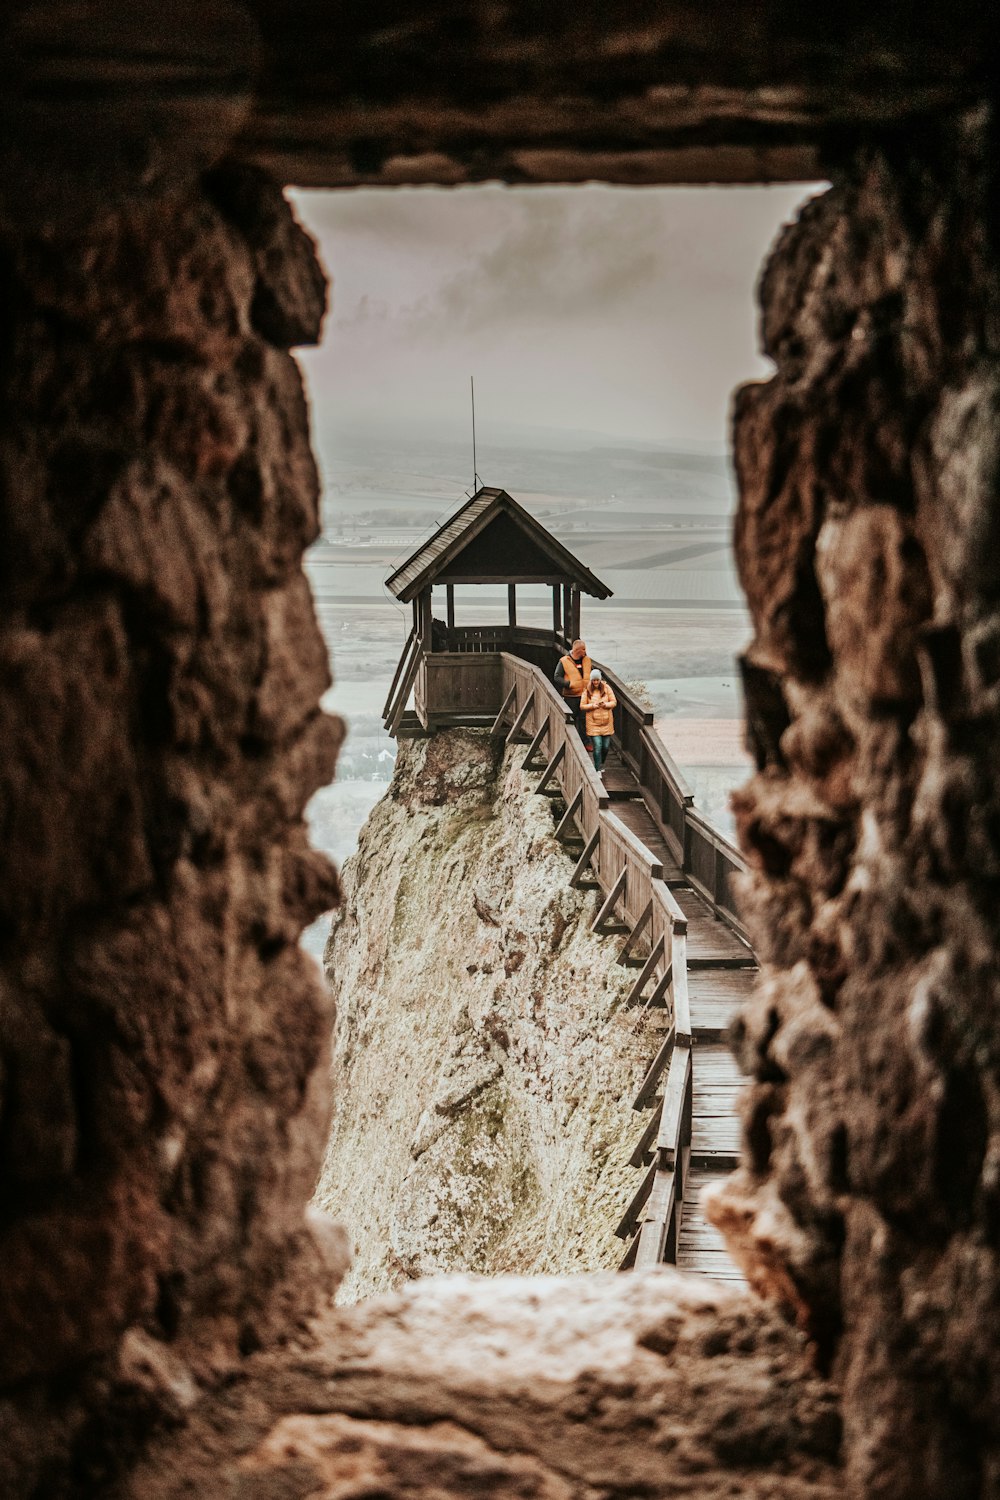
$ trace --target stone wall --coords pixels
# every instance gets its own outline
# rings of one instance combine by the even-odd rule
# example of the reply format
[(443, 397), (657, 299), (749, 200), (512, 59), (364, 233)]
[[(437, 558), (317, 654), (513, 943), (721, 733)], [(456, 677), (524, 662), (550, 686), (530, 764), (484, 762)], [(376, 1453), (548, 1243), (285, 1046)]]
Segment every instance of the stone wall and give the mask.
[(777, 367), (773, 378), (737, 394), (734, 429), (741, 498), (735, 538), (740, 572), (753, 615), (749, 717), (761, 770), (736, 801), (741, 837), (753, 870), (746, 902), (765, 977), (737, 1037), (742, 1057), (757, 1077), (746, 1119), (744, 1168), (713, 1205), (758, 1286), (796, 1314), (843, 1381), (848, 1467), (855, 1494), (904, 1497), (994, 1495), (1000, 1472), (997, 1215), (1000, 1210), (1000, 829), (995, 752), (1000, 729), (997, 500), (1000, 313), (991, 122), (977, 115), (924, 140), (921, 155), (868, 151), (780, 240), (761, 278), (762, 342)]
[(19, 1495), (61, 1430), (85, 1423), (89, 1399), (175, 1404), (193, 1377), (168, 1377), (162, 1341), (210, 1347), (216, 1363), (257, 1346), (275, 1325), (311, 1305), (329, 1278), (304, 1220), (330, 1113), (324, 1073), (331, 1003), (296, 941), (304, 924), (337, 899), (336, 874), (308, 845), (301, 812), (313, 789), (331, 779), (342, 728), (317, 709), (329, 672), (300, 558), (317, 531), (317, 479), (300, 376), (288, 347), (320, 336), (326, 281), (279, 191), (253, 171), (221, 169), (181, 198), (107, 211), (73, 233), (7, 237), (0, 248), (0, 599), (0, 1175), (0, 1492)]
[[(996, 128), (988, 114), (934, 121), (984, 87), (989, 53), (953, 6), (940, 33), (939, 66), (923, 91), (924, 52), (898, 63), (908, 78), (888, 145), (887, 119), (842, 99), (853, 9), (783, 49), (779, 83), (764, 74), (746, 91), (722, 26), (706, 32), (689, 74), (658, 95), (655, 74), (677, 45), (678, 8), (650, 30), (629, 26), (612, 116), (632, 123), (588, 137), (618, 33), (589, 20), (585, 63), (599, 83), (547, 134), (534, 79), (549, 103), (582, 63), (556, 29), (531, 53), (528, 27), (488, 113), (495, 155), (477, 155), (434, 91), (392, 118), (420, 71), (393, 70), (439, 33), (401, 25), (382, 47), (384, 134), (373, 144), (355, 120), (346, 159), (321, 127), (337, 181), (383, 173), (425, 122), (400, 172), (448, 180), (457, 146), (460, 175), (528, 170), (512, 158), (531, 136), (538, 181), (592, 171), (616, 180), (657, 180), (694, 88), (700, 181), (775, 109), (770, 144), (837, 147), (834, 190), (803, 212), (761, 282), (764, 342), (777, 373), (739, 394), (739, 560), (757, 631), (748, 663), (750, 725), (761, 769), (738, 802), (743, 843), (754, 870), (746, 900), (767, 974), (741, 1027), (740, 1052), (755, 1074), (741, 1175), (715, 1202), (755, 1284), (801, 1326), (675, 1278), (501, 1289), (469, 1300), (461, 1287), (330, 1317), (309, 1334), (317, 1353), (308, 1370), (279, 1346), (337, 1280), (339, 1241), (306, 1207), (323, 1147), (329, 1003), (296, 945), (311, 916), (337, 899), (328, 865), (307, 848), (301, 811), (311, 791), (332, 774), (340, 728), (318, 713), (328, 669), (299, 564), (316, 526), (316, 478), (299, 378), (288, 349), (319, 336), (323, 277), (278, 192), (247, 169), (225, 168), (184, 187), (186, 173), (216, 156), (248, 109), (241, 63), (230, 104), (215, 118), (211, 83), (195, 68), (134, 133), (130, 102), (148, 89), (126, 58), (130, 93), (94, 90), (89, 32), (75, 55), (44, 30), (85, 7), (14, 7), (28, 22), (5, 114), (0, 246), (0, 1492), (58, 1500), (105, 1492), (152, 1428), (176, 1423), (154, 1451), (165, 1494), (222, 1474), (230, 1493), (310, 1494), (323, 1482), (432, 1494), (445, 1458), (453, 1492), (828, 1494), (839, 1482), (830, 1389), (807, 1368), (804, 1341), (842, 1386), (849, 1489), (858, 1496), (992, 1496), (1000, 1486), (997, 1227), (1000, 1197)], [(106, 145), (128, 203), (100, 191)], [(279, 128), (255, 119), (258, 148), (282, 157)], [(536, 1383), (520, 1386), (518, 1349), (532, 1348)], [(880, 36), (898, 30), (899, 7), (883, 6)], [(159, 33), (132, 26), (148, 61)], [(74, 183), (81, 188), (57, 232), (58, 208)]]

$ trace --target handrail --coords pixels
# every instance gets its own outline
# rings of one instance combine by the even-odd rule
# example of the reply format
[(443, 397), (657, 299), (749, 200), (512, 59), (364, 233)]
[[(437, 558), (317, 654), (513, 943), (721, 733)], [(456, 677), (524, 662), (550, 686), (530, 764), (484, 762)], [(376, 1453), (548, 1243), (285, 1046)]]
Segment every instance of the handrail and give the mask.
[(652, 724), (654, 720), (654, 713), (650, 710), (643, 708), (633, 697), (624, 681), (614, 671), (603, 664), (595, 661), (593, 665), (599, 667), (605, 680), (609, 681), (614, 689), (620, 706), (627, 706), (630, 712), (634, 713), (645, 724)]
[(650, 756), (654, 759), (665, 778), (671, 785), (677, 798), (689, 806), (694, 803), (694, 795), (665, 744), (656, 732), (654, 722), (643, 735), (644, 743)]
[[(617, 814), (577, 730), (572, 712), (546, 672), (529, 658), (540, 646), (526, 629), (471, 627), (465, 641), (482, 652), (483, 672), (496, 674), (487, 694), (495, 692), (493, 733), (509, 725), (508, 744), (522, 736), (530, 742), (523, 769), (538, 768), (533, 758), (544, 743), (548, 760), (535, 789), (542, 791), (554, 778), (566, 805), (556, 833), (566, 837), (574, 821), (584, 844), (571, 883), (578, 884), (590, 868), (601, 891), (595, 927), (623, 919), (630, 933), (623, 953), (636, 953), (640, 939), (647, 949), (625, 1003), (663, 1006), (669, 1033), (643, 1080), (633, 1106), (642, 1110), (654, 1102), (659, 1081), (666, 1070), (662, 1100), (632, 1157), (639, 1165), (651, 1151), (653, 1160), (616, 1231), (630, 1241), (621, 1265), (641, 1267), (675, 1258), (690, 1154), (693, 1099), (693, 1035), (688, 992), (687, 918), (664, 877), (664, 864)], [(615, 737), (624, 760), (633, 770), (646, 806), (689, 883), (724, 922), (747, 940), (735, 903), (733, 877), (746, 869), (737, 848), (696, 809), (692, 793), (654, 727), (653, 713), (641, 707), (615, 672), (602, 668), (618, 699)], [(391, 729), (394, 733), (422, 660), (432, 661), (411, 634), (393, 682)], [(511, 650), (492, 650), (502, 637), (510, 642)], [(442, 670), (447, 671), (447, 653), (440, 653)], [(465, 702), (459, 679), (458, 700)]]
[(639, 704), (616, 672), (601, 665), (602, 673), (614, 687), (618, 703), (616, 738), (621, 755), (636, 775), (648, 810), (673, 852), (683, 873), (716, 913), (746, 941), (747, 931), (736, 907), (732, 885), (733, 877), (745, 873), (747, 867), (738, 849), (696, 809), (692, 792), (654, 726), (654, 715)]
[(721, 852), (733, 858), (742, 862), (742, 857), (737, 847), (698, 810), (693, 807), (689, 814), (689, 822), (698, 828), (709, 841)]
[(675, 1036), (678, 1043), (691, 1043), (693, 1036), (688, 990), (687, 941), (686, 932), (674, 931), (673, 961), (675, 967), (674, 988), (674, 1016)]

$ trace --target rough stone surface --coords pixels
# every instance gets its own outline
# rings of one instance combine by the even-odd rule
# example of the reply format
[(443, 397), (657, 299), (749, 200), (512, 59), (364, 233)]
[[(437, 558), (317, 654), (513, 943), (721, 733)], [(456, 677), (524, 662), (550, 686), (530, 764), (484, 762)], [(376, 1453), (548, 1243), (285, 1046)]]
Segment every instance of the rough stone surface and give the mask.
[(320, 0), (122, 0), (98, 7), (15, 0), (0, 18), (0, 131), (13, 141), (11, 194), (19, 201), (39, 192), (40, 175), (73, 194), (81, 177), (94, 185), (93, 153), (104, 159), (110, 184), (171, 180), (233, 148), (265, 165), (281, 181), (316, 187), (470, 182), (497, 179), (518, 182), (606, 180), (618, 183), (813, 180), (824, 175), (824, 157), (864, 130), (918, 128), (929, 113), (962, 107), (991, 86), (992, 12), (978, 0), (901, 8), (897, 0), (814, 7), (787, 0), (762, 0), (737, 8), (728, 0), (613, 0), (578, 5), (452, 0), (383, 0), (372, 6), (332, 6)]
[(736, 800), (742, 843), (752, 867), (745, 904), (765, 976), (736, 1033), (741, 1058), (757, 1079), (747, 1106), (743, 1168), (711, 1208), (752, 1282), (795, 1314), (843, 1379), (847, 1463), (853, 1493), (883, 1497), (995, 1495), (1000, 1471), (998, 1194), (1000, 1190), (1000, 940), (996, 918), (1000, 847), (996, 778), (998, 719), (997, 404), (1000, 327), (990, 121), (978, 114), (942, 132), (918, 163), (903, 153), (865, 152), (832, 191), (810, 204), (777, 245), (761, 282), (763, 340), (777, 367), (773, 379), (739, 392), (734, 429), (741, 495), (735, 545), (756, 628), (749, 659), (780, 685), (775, 735), (759, 734), (759, 773)]
[(325, 957), (337, 1013), (332, 1080), (338, 1106), (316, 1199), (345, 1223), (356, 1245), (356, 1261), (339, 1297), (358, 1297), (434, 1271), (580, 1271), (615, 1266), (623, 1250), (613, 1231), (637, 1184), (628, 1160), (642, 1127), (630, 1099), (663, 1034), (655, 1014), (621, 1008), (634, 974), (616, 964), (618, 940), (591, 935), (595, 895), (568, 886), (574, 858), (554, 838), (553, 804), (533, 793), (531, 773), (522, 773), (523, 746), (502, 755), (483, 731), (452, 731), (429, 740), (401, 741), (393, 782), (371, 815), (345, 871), (345, 897)]
[[(956, 124), (954, 112), (995, 93), (992, 11), (973, 0), (942, 7), (667, 4), (340, 7), (208, 0), (95, 7), (17, 0), (0, 18), (0, 730), (0, 1266), (0, 1494), (60, 1500), (98, 1495), (161, 1432), (126, 1494), (298, 1496), (486, 1490), (605, 1497), (665, 1493), (980, 1497), (1000, 1489), (998, 1291), (997, 740), (1000, 674), (995, 125), (988, 112)], [(331, 872), (305, 845), (301, 807), (331, 771), (339, 733), (315, 709), (325, 674), (298, 562), (315, 529), (316, 483), (300, 381), (286, 344), (316, 330), (322, 291), (306, 245), (260, 178), (216, 165), (241, 131), (244, 150), (307, 182), (761, 179), (815, 170), (819, 145), (838, 182), (783, 239), (762, 284), (764, 342), (777, 373), (736, 405), (740, 566), (753, 613), (756, 776), (737, 807), (752, 874), (746, 903), (767, 974), (737, 1039), (754, 1074), (741, 1176), (715, 1203), (754, 1284), (780, 1301), (843, 1383), (848, 1478), (830, 1472), (838, 1444), (830, 1397), (779, 1316), (704, 1289), (677, 1314), (674, 1279), (415, 1288), (406, 1298), (333, 1316), (307, 1349), (250, 1353), (261, 1339), (300, 1331), (304, 1289), (332, 1287), (344, 1263), (336, 1228), (304, 1214), (325, 1124), (327, 1003), (294, 946), (301, 924), (335, 897)]]
[(448, 1500), (480, 1495), (545, 1500), (615, 1500), (687, 1495), (706, 1500), (752, 1495), (763, 1500), (825, 1500), (842, 1492), (838, 1463), (840, 1423), (835, 1395), (808, 1363), (805, 1341), (763, 1305), (703, 1279), (668, 1270), (643, 1275), (534, 1279), (428, 1278), (398, 1295), (328, 1314), (312, 1329), (311, 1347), (248, 1360), (236, 1381), (190, 1416), (182, 1443), (175, 1432), (158, 1442), (113, 1500), (180, 1500), (193, 1494), (273, 1500), (377, 1496), (390, 1500)]
[(288, 343), (319, 331), (322, 276), (278, 192), (243, 176), (238, 211), (225, 218), (212, 201), (229, 179), (219, 170), (209, 191), (106, 215), (68, 238), (8, 237), (0, 246), (3, 312), (0, 418), (0, 828), (0, 1493), (29, 1493), (59, 1445), (89, 1437), (82, 1475), (101, 1473), (103, 1439), (88, 1413), (117, 1391), (124, 1410), (184, 1407), (204, 1370), (256, 1346), (275, 1323), (293, 1320), (333, 1287), (336, 1255), (307, 1228), (303, 1212), (314, 1183), (330, 1111), (323, 1070), (331, 1002), (296, 943), (303, 925), (337, 900), (336, 874), (308, 845), (302, 815), (308, 796), (332, 775), (341, 729), (317, 707), (330, 673), (299, 558), (317, 530), (317, 480), (301, 383)]

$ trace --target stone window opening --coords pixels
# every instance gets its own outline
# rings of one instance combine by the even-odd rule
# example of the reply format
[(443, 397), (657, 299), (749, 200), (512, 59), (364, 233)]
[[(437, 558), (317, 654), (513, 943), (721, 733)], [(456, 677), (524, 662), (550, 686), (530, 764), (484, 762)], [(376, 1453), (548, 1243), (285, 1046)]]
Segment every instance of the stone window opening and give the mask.
[[(555, 388), (526, 407), (520, 419), (593, 429), (592, 449), (626, 442), (605, 435), (617, 420), (658, 442), (707, 453), (711, 433), (722, 447), (734, 375), (763, 378), (769, 371), (754, 353), (756, 259), (817, 186), (794, 184), (771, 188), (497, 188), (288, 194), (295, 213), (314, 235), (334, 286), (321, 347), (301, 356), (313, 416), (313, 439), (328, 490), (324, 537), (306, 562), (319, 616), (354, 713), (337, 778), (309, 807), (314, 836), (328, 853), (345, 848), (348, 817), (363, 840), (353, 853), (342, 908), (309, 928), (304, 941), (326, 963), (334, 998), (331, 1089), (338, 1102), (313, 1202), (344, 1223), (355, 1252), (337, 1301), (345, 1306), (432, 1273), (613, 1270), (635, 1246), (615, 1232), (644, 1174), (629, 1161), (646, 1120), (631, 1109), (637, 1083), (662, 1047), (655, 1010), (633, 1017), (616, 990), (628, 973), (589, 932), (591, 897), (567, 886), (577, 855), (554, 857), (543, 894), (530, 809), (511, 817), (506, 775), (479, 785), (490, 757), (463, 735), (453, 748), (401, 739), (392, 785), (353, 784), (387, 741), (372, 727), (412, 620), (401, 610), (391, 639), (393, 600), (383, 597), (384, 581), (415, 543), (399, 527), (438, 525), (459, 501), (423, 500), (417, 479), (409, 502), (351, 493), (354, 465), (431, 473), (445, 415), (451, 419), (445, 473), (454, 469), (470, 438), (466, 359), (480, 372), (480, 477), (491, 483), (515, 473), (524, 491), (543, 492), (550, 472), (563, 499), (526, 501), (571, 548), (591, 528), (595, 505), (566, 497), (601, 493), (569, 445), (532, 458), (513, 431), (507, 452), (497, 438), (507, 383)], [(663, 624), (693, 613), (638, 613), (614, 599), (585, 608), (585, 630), (609, 667), (634, 671), (641, 655), (669, 665), (676, 641)], [(621, 469), (615, 510), (622, 539), (644, 494), (664, 495), (663, 518), (685, 528), (704, 505), (713, 543), (729, 547), (729, 484), (713, 472), (700, 477), (704, 501), (686, 473), (653, 475), (654, 488), (636, 492)], [(358, 615), (367, 663), (383, 633), (385, 680), (366, 703), (344, 627), (359, 589), (368, 601)], [(456, 618), (477, 627), (509, 621), (508, 588), (456, 587)], [(717, 609), (706, 617), (720, 624), (715, 670), (739, 681), (735, 655), (747, 638), (744, 611)], [(517, 585), (520, 624), (543, 630), (553, 619), (550, 587)], [(683, 528), (633, 540), (627, 561), (693, 540)], [(383, 563), (343, 568), (342, 537), (382, 548)], [(554, 958), (543, 913), (558, 899), (560, 941)], [(566, 1064), (549, 1077), (551, 1034), (565, 1038)], [(615, 593), (635, 603), (634, 572), (615, 574)], [(599, 1070), (573, 1067), (591, 1045), (602, 1048)], [(730, 572), (706, 575), (723, 583), (708, 599), (726, 598), (737, 582)], [(480, 819), (469, 842), (452, 833), (474, 809)], [(615, 565), (591, 543), (584, 554), (596, 569)], [(431, 608), (444, 625), (448, 605), (439, 587)], [(361, 811), (386, 793), (364, 833)], [(577, 373), (573, 351), (591, 356), (586, 377)], [(742, 762), (728, 772), (734, 786), (746, 776)], [(416, 433), (415, 404), (430, 429)], [(379, 400), (368, 410), (358, 384)], [(570, 350), (554, 351), (561, 328)]]

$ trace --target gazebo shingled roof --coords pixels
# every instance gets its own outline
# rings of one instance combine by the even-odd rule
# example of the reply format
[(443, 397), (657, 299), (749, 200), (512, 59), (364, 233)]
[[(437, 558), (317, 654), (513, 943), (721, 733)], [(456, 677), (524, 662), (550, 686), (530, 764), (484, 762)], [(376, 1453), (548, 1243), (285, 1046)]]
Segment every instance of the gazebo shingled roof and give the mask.
[[(448, 582), (463, 554), (492, 528), (502, 526), (509, 538), (511, 523), (521, 533), (517, 543), (524, 546), (525, 569), (502, 574), (505, 581), (526, 583), (559, 580), (597, 598), (609, 598), (613, 592), (503, 489), (482, 487), (386, 580), (390, 592), (403, 602), (408, 602), (436, 582)], [(494, 576), (477, 579), (468, 578), (455, 581), (495, 581)]]

